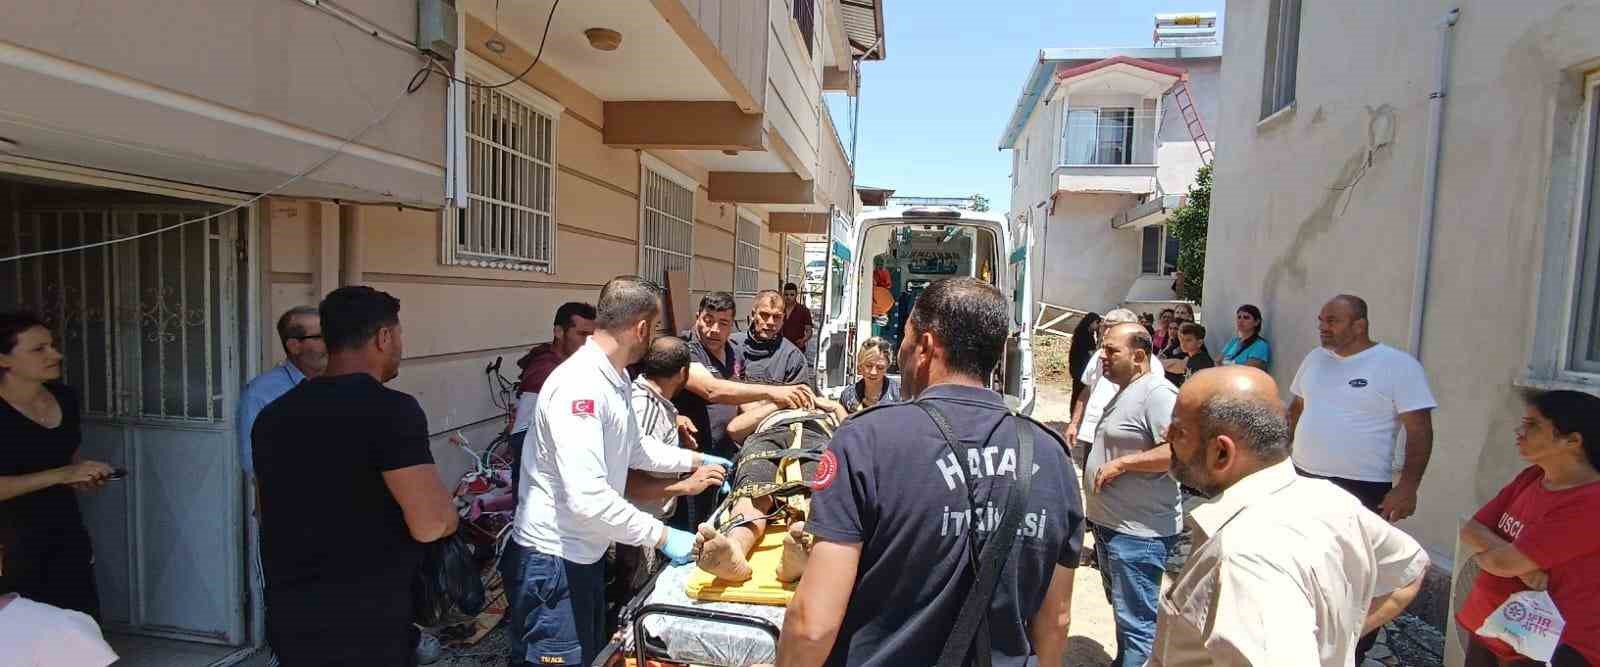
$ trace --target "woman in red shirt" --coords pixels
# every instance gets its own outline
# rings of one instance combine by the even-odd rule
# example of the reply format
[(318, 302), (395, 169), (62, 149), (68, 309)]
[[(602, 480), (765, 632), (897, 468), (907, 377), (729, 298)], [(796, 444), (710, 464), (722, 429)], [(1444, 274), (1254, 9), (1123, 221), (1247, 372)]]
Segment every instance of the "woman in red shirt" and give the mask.
[(1600, 532), (1594, 521), (1600, 511), (1600, 398), (1575, 391), (1556, 391), (1531, 395), (1515, 441), (1521, 458), (1531, 464), (1462, 527), (1460, 542), (1482, 569), (1457, 617), (1468, 638), (1466, 667), (1543, 664), (1519, 655), (1503, 642), (1474, 633), (1510, 595), (1526, 590), (1547, 590), (1566, 624), (1551, 665), (1555, 667), (1600, 665)]

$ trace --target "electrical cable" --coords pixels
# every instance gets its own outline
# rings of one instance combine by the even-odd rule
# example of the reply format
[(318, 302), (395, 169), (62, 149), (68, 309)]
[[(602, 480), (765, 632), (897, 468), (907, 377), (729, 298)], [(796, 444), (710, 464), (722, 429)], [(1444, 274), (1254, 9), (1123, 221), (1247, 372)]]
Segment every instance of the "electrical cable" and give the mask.
[[(487, 90), (499, 89), (519, 82), (535, 68), (540, 61), (546, 45), (554, 14), (561, 1), (557, 0), (553, 3), (547, 18), (539, 46), (532, 61), (521, 73), (506, 81), (498, 84), (483, 84), (460, 78), (453, 75), (433, 56), (429, 54), (429, 64), (422, 69), (427, 70), (437, 67), (442, 75), (449, 80), (469, 87)], [(418, 76), (423, 74), (420, 70)], [(426, 77), (422, 80), (425, 84)]]

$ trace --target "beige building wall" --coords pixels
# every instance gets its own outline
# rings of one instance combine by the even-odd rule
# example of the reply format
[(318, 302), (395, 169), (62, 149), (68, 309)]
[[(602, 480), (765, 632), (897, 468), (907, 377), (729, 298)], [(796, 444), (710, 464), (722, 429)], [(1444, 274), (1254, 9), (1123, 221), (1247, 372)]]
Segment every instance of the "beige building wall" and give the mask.
[[(17, 3), (0, 24), (0, 89), (8, 92), (0, 119), (0, 134), (19, 144), (18, 154), (152, 177), (248, 192), (264, 192), (328, 156), (346, 140), (383, 118), (323, 169), (289, 189), (292, 194), (437, 207), (443, 201), (445, 88), (438, 78), (408, 96), (402, 93), (424, 61), (303, 3), (248, 0), (172, 0), (159, 3), (89, 0), (71, 3)], [(362, 0), (349, 7), (384, 30), (409, 41), (416, 32), (417, 4), (403, 0)]]
[[(1461, 7), (1449, 75), (1433, 251), (1420, 355), (1440, 406), (1434, 415), (1434, 450), (1415, 516), (1401, 524), (1446, 565), (1453, 559), (1458, 525), (1522, 468), (1512, 443), (1522, 411), (1517, 392), (1544, 380), (1529, 372), (1536, 331), (1553, 323), (1535, 307), (1541, 279), (1558, 280), (1544, 253), (1566, 254), (1580, 168), (1573, 147), (1580, 116), (1583, 78), (1600, 60), (1600, 5), (1546, 0), (1395, 3), (1359, 0), (1341, 6), (1304, 2), (1295, 108), (1258, 124), (1268, 0), (1229, 1), (1220, 133), (1228, 141), (1217, 162), (1205, 285), (1205, 313), (1209, 321), (1229, 322), (1238, 303), (1260, 305), (1274, 350), (1273, 372), (1285, 393), (1300, 360), (1317, 344), (1315, 313), (1329, 297), (1344, 291), (1368, 298), (1374, 338), (1405, 349), (1417, 252), (1429, 107), (1440, 36), (1435, 27), (1450, 7)], [(1369, 137), (1382, 135), (1392, 125), (1393, 143), (1373, 149)], [(1230, 333), (1219, 326), (1209, 341), (1216, 350)]]
[[(478, 448), (488, 444), (504, 425), (504, 415), (492, 404), (484, 368), (501, 356), (505, 376), (516, 377), (515, 361), (533, 344), (550, 340), (552, 314), (561, 303), (574, 300), (593, 302), (607, 279), (638, 271), (640, 216), (639, 199), (641, 159), (638, 151), (607, 148), (602, 142), (600, 99), (554, 70), (541, 64), (528, 79), (533, 87), (566, 107), (558, 122), (555, 274), (449, 265), (440, 260), (441, 211), (354, 205), (343, 210), (333, 203), (275, 198), (267, 207), (265, 256), (269, 257), (263, 331), (265, 363), (275, 363), (283, 356), (270, 326), (277, 314), (296, 304), (314, 304), (326, 291), (346, 281), (371, 285), (401, 299), (406, 353), (399, 378), (390, 386), (416, 396), (428, 415), (435, 457), (446, 480), (454, 480), (471, 462), (444, 438), (459, 429)], [(691, 297), (695, 300), (711, 291), (733, 290), (736, 205), (707, 201), (707, 171), (672, 151), (651, 151), (653, 156), (697, 181)], [(761, 288), (777, 286), (781, 238), (765, 230), (765, 212), (750, 210), (762, 221)], [(749, 308), (749, 297), (738, 298), (741, 323)]]

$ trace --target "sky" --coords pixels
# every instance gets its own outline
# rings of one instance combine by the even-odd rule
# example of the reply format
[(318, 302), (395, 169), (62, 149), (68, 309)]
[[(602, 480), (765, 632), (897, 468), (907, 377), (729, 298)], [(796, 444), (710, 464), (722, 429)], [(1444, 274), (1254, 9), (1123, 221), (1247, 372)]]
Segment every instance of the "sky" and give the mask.
[[(1193, 11), (1217, 11), (1222, 26), (1223, 0), (890, 0), (885, 3), (886, 60), (862, 63), (856, 184), (893, 189), (900, 195), (945, 196), (986, 195), (994, 211), (1009, 211), (1011, 152), (997, 150), (999, 138), (1040, 49), (1062, 47), (1150, 47), (1154, 14)], [(848, 97), (830, 93), (828, 102), (847, 152), (850, 147)]]

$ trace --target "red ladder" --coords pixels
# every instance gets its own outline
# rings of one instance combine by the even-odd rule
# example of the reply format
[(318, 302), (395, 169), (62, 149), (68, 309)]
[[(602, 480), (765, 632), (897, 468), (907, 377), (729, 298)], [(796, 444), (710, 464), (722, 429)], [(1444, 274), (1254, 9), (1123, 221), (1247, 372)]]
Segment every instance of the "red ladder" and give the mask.
[(1212, 163), (1214, 156), (1213, 146), (1206, 132), (1188, 89), (1186, 80), (1180, 79), (1172, 90), (1172, 94), (1194, 144), (1204, 164), (1208, 166)]

